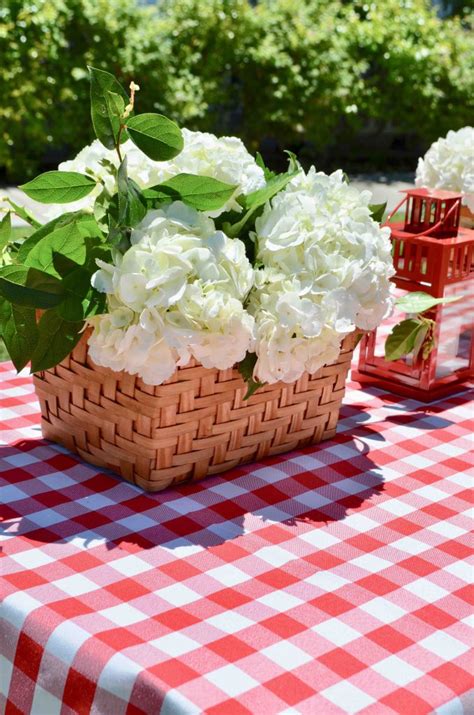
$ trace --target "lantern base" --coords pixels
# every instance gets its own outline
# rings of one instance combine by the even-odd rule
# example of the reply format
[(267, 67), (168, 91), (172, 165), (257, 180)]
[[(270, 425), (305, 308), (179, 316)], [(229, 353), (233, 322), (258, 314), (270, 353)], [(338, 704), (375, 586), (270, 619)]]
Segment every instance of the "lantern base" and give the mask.
[(372, 374), (363, 372), (356, 369), (352, 369), (351, 374), (351, 379), (365, 386), (371, 386), (389, 392), (406, 397), (425, 403), (431, 403), (444, 397), (460, 393), (468, 389), (470, 381), (472, 384), (472, 378), (468, 377), (464, 379), (446, 384), (438, 385), (427, 390), (422, 389), (418, 387), (407, 385), (385, 378), (379, 378)]

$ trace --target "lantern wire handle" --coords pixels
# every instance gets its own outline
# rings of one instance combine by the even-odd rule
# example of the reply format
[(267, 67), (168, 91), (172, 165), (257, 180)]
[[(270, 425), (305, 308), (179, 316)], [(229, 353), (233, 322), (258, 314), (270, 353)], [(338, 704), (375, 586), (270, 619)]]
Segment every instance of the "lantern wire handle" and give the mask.
[[(453, 204), (443, 218), (439, 220), (436, 224), (430, 227), (424, 231), (413, 235), (413, 236), (420, 237), (428, 235), (442, 225), (442, 224), (460, 204), (460, 198), (453, 203)], [(408, 201), (408, 194), (400, 202), (391, 212), (382, 226), (390, 226), (389, 222), (391, 219), (405, 202)]]
[(441, 219), (434, 225), (422, 232), (414, 235), (417, 237), (421, 237), (429, 234), (443, 224), (443, 223), (459, 205), (460, 199), (455, 202), (442, 219)]
[(394, 216), (404, 203), (408, 201), (408, 195), (406, 195), (399, 203), (389, 214), (386, 220), (383, 225), (384, 227), (389, 225), (389, 223), (393, 216)]

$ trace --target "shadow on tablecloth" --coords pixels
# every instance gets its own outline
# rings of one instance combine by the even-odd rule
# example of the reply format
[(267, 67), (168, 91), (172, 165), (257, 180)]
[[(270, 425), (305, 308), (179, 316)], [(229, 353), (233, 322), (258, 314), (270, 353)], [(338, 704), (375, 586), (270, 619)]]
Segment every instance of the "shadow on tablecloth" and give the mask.
[[(3, 510), (3, 532), (25, 535), (28, 539), (50, 544), (75, 544), (87, 549), (104, 544), (107, 549), (122, 548), (131, 551), (163, 546), (167, 548), (194, 547), (211, 548), (260, 528), (265, 523), (280, 523), (284, 529), (297, 529), (300, 524), (324, 525), (341, 520), (383, 490), (383, 475), (369, 454), (369, 448), (357, 437), (339, 433), (334, 439), (323, 444), (234, 469), (222, 475), (207, 478), (205, 482), (185, 485), (154, 494), (146, 494), (111, 473), (84, 463), (65, 449), (44, 440), (23, 440), (10, 447), (0, 447), (0, 474), (17, 493), (10, 505)], [(11, 470), (4, 468), (17, 463)], [(22, 490), (26, 498), (20, 499)]]

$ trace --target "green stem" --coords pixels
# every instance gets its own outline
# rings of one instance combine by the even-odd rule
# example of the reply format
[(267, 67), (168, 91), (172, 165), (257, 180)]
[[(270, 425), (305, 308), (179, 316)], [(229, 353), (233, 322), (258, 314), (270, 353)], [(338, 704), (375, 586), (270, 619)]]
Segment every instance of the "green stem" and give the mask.
[(122, 132), (125, 127), (125, 125), (121, 124), (119, 130), (117, 138), (117, 142), (115, 147), (117, 152), (120, 163), (122, 163), (123, 159), (120, 148), (120, 144)]

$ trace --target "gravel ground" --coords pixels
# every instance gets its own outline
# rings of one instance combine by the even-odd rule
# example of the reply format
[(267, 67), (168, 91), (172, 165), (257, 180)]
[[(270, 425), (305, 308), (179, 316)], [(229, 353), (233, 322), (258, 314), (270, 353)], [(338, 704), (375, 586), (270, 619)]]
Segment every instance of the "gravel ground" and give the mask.
[[(372, 202), (376, 204), (387, 201), (387, 208), (389, 211), (395, 207), (402, 197), (401, 191), (413, 185), (414, 176), (409, 174), (391, 174), (376, 173), (372, 174), (355, 175), (350, 177), (351, 183), (361, 190), (365, 189), (369, 189), (373, 195)], [(44, 212), (45, 206), (31, 200), (21, 191), (14, 187), (7, 187), (3, 189), (0, 187), (0, 210), (2, 206), (1, 197), (6, 194), (15, 202), (25, 207), (41, 220), (42, 219), (46, 220)], [(13, 218), (13, 224), (18, 226), (22, 225), (22, 221), (15, 216)]]

